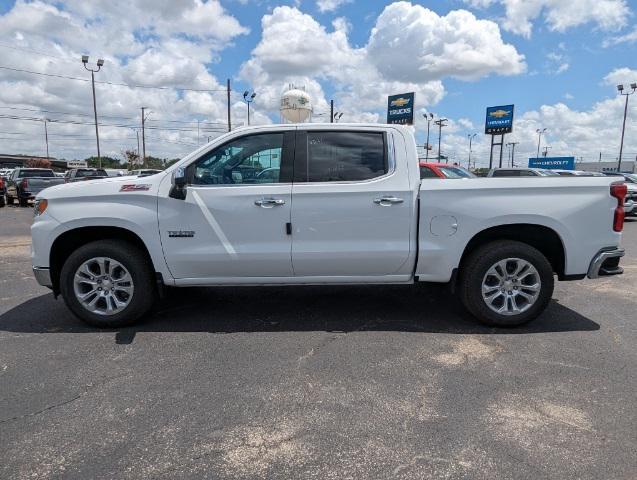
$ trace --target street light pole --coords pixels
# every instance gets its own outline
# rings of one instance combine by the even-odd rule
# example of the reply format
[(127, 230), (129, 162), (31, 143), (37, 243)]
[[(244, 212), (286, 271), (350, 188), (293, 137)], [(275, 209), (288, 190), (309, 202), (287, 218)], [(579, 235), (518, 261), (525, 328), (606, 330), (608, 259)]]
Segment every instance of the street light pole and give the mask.
[(256, 92), (255, 94), (254, 90), (250, 96), (250, 92), (246, 90), (243, 95), (244, 100), (247, 104), (247, 121), (248, 127), (250, 124), (250, 103), (253, 102), (255, 97), (256, 97)]
[(96, 63), (98, 69), (92, 69), (87, 66), (89, 58), (89, 55), (82, 55), (82, 62), (85, 69), (91, 72), (92, 90), (94, 112), (95, 128), (96, 133), (97, 149), (98, 165), (100, 169), (102, 167), (100, 150), (98, 125), (96, 105), (95, 85), (94, 78), (94, 73), (99, 72), (104, 63), (104, 59), (98, 59)]
[(543, 133), (546, 132), (547, 128), (540, 129), (538, 129), (537, 128), (536, 133), (538, 133), (538, 140), (537, 153), (536, 158), (539, 159), (540, 149), (541, 138)]
[(520, 143), (518, 142), (511, 142), (506, 144), (508, 145), (506, 146), (511, 146), (511, 167), (512, 169), (515, 165), (515, 146)]
[(449, 120), (445, 118), (435, 121), (434, 123), (439, 126), (439, 132), (438, 153), (438, 163), (441, 163), (441, 141), (442, 127), (447, 126), (447, 123), (444, 123), (448, 121)]
[(468, 169), (472, 168), (471, 167), (471, 163), (472, 145), (472, 141), (477, 135), (477, 133), (473, 133), (475, 134), (469, 134), (467, 135), (469, 139), (469, 152), (468, 165)]
[(434, 117), (433, 113), (425, 113), (423, 115), (427, 122), (427, 133), (425, 149), (426, 151), (426, 161), (428, 161), (429, 154), (429, 150), (430, 144), (429, 146), (430, 132), (430, 124)]
[(637, 83), (632, 83), (629, 87), (633, 90), (624, 94), (624, 86), (621, 84), (617, 85), (617, 89), (620, 95), (625, 96), (625, 104), (622, 129), (621, 137), (620, 148), (617, 171), (621, 173), (621, 165), (622, 159), (624, 138), (625, 132), (625, 128), (627, 116), (628, 102), (628, 97), (634, 93), (637, 89)]

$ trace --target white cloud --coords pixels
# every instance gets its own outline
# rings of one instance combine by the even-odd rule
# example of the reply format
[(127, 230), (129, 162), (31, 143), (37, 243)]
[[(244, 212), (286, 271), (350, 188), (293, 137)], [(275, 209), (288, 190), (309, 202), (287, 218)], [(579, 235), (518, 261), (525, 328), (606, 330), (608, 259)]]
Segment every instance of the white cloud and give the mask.
[(599, 29), (611, 31), (621, 29), (626, 23), (626, 17), (631, 13), (626, 0), (477, 0), (464, 0), (471, 6), (482, 8), (497, 4), (503, 5), (505, 9), (505, 15), (501, 23), (505, 29), (530, 38), (533, 28), (533, 22), (542, 17), (550, 30), (563, 32), (570, 28), (589, 23), (595, 24)]
[(637, 71), (626, 67), (622, 67), (613, 70), (606, 75), (603, 80), (603, 84), (614, 86), (621, 84), (627, 86), (633, 83), (637, 83)]
[(559, 52), (550, 52), (546, 55), (547, 61), (547, 69), (549, 73), (556, 74), (560, 74), (568, 70), (570, 66), (567, 55), (563, 53)]
[[(335, 20), (331, 31), (310, 16), (295, 8), (285, 6), (276, 8), (262, 19), (262, 36), (250, 59), (243, 64), (240, 75), (242, 79), (253, 84), (259, 92), (256, 107), (275, 109), (281, 92), (289, 82), (307, 87), (317, 105), (316, 110), (328, 104), (320, 83), (327, 81), (334, 87), (338, 108), (345, 111), (348, 121), (379, 119), (378, 112), (385, 109), (387, 94), (412, 91), (416, 93), (417, 105), (433, 105), (439, 102), (445, 94), (442, 78), (450, 76), (466, 79), (474, 79), (492, 73), (512, 74), (521, 72), (526, 68), (522, 57), (512, 46), (502, 43), (497, 24), (478, 20), (467, 11), (453, 12), (442, 18), (430, 11), (406, 2), (398, 2), (387, 7), (377, 21), (367, 45), (357, 48), (351, 45), (348, 38), (349, 24), (343, 19)], [(407, 31), (396, 30), (394, 23), (403, 15), (409, 15), (411, 19)], [(425, 38), (445, 33), (445, 38), (431, 42)], [(417, 61), (398, 62), (398, 58), (412, 58), (415, 54)], [(404, 51), (404, 55), (396, 56), (395, 51)], [(394, 43), (384, 41), (392, 37)], [(420, 47), (415, 39), (420, 39)]]
[(603, 47), (609, 47), (615, 45), (626, 43), (631, 44), (637, 42), (637, 26), (635, 26), (632, 31), (625, 34), (616, 36), (606, 39), (603, 43)]
[(347, 3), (350, 3), (354, 0), (317, 0), (317, 6), (320, 12), (326, 12), (333, 11), (337, 9), (341, 6)]
[[(147, 125), (147, 153), (163, 157), (179, 156), (191, 151), (197, 143), (197, 119), (201, 120), (199, 135), (201, 142), (225, 129), (226, 107), (224, 88), (209, 69), (220, 53), (237, 36), (248, 30), (223, 9), (217, 0), (175, 2), (171, 0), (111, 0), (51, 2), (18, 0), (10, 10), (0, 17), (0, 37), (4, 38), (2, 50), (2, 64), (28, 70), (89, 78), (79, 59), (82, 54), (90, 54), (92, 63), (100, 57), (107, 61), (95, 80), (156, 86), (163, 89), (132, 88), (98, 83), (96, 89), (102, 155), (118, 155), (125, 148), (137, 147), (134, 127), (139, 126), (140, 106), (147, 106), (152, 112)], [(90, 83), (0, 70), (0, 104), (13, 109), (0, 108), (0, 115), (51, 119), (48, 130), (51, 156), (80, 159), (95, 153)], [(43, 154), (42, 122), (0, 118), (0, 133), (0, 146), (0, 152)], [(243, 122), (245, 105), (233, 104), (234, 122)], [(178, 91), (175, 86), (212, 90), (208, 92)], [(47, 113), (38, 110), (47, 110), (60, 113)]]
[(441, 16), (419, 5), (413, 5), (408, 2), (396, 2), (386, 7), (378, 19), (371, 35), (367, 48), (369, 58), (384, 76), (396, 80), (421, 82), (440, 79), (449, 76), (467, 80), (473, 80), (494, 73), (502, 75), (515, 75), (525, 71), (524, 56), (518, 53), (513, 45), (503, 43), (497, 23), (486, 20), (479, 20), (470, 12), (463, 10), (450, 11), (446, 16)]

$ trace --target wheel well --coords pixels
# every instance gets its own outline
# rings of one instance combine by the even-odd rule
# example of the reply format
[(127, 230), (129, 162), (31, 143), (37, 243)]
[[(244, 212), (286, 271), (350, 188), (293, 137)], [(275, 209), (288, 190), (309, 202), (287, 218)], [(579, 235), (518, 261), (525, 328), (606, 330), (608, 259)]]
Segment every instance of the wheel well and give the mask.
[(564, 276), (565, 270), (565, 252), (563, 244), (558, 234), (550, 228), (544, 226), (531, 224), (511, 224), (493, 227), (482, 231), (475, 235), (467, 245), (463, 253), (460, 264), (460, 271), (462, 271), (462, 264), (467, 257), (477, 248), (492, 241), (499, 240), (513, 240), (528, 244), (541, 252), (549, 261), (554, 271), (560, 279)]
[(144, 243), (139, 236), (127, 229), (118, 227), (105, 227), (97, 226), (95, 227), (84, 227), (78, 228), (65, 232), (56, 238), (51, 248), (50, 255), (50, 269), (54, 292), (59, 292), (59, 279), (62, 268), (66, 260), (75, 250), (84, 245), (97, 240), (114, 239), (126, 241), (139, 247), (145, 254), (152, 267), (152, 260)]

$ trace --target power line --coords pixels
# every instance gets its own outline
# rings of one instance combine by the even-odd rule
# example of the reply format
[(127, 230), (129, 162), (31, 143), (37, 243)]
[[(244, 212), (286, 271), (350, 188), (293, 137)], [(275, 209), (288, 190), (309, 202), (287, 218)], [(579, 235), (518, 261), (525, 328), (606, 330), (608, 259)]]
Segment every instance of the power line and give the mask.
[[(164, 90), (177, 90), (198, 92), (202, 93), (219, 92), (226, 92), (226, 89), (199, 89), (176, 86), (157, 86), (138, 84), (129, 84), (121, 82), (115, 82), (95, 80), (95, 83), (104, 84), (115, 86), (122, 86), (132, 88), (140, 88)], [(77, 81), (88, 82), (92, 80), (79, 77), (75, 77), (58, 74), (40, 72), (4, 66), (0, 66), (0, 69), (49, 77), (65, 79)]]

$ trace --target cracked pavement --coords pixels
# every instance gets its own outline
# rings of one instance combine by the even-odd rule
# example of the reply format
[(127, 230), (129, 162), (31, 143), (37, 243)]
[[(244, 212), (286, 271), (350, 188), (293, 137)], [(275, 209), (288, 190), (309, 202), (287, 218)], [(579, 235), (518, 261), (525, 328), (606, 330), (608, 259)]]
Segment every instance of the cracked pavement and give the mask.
[(375, 479), (540, 479), (545, 478), (634, 479), (637, 468), (637, 329), (637, 221), (628, 221), (624, 238), (626, 275), (614, 278), (557, 284), (554, 303), (537, 322), (517, 330), (500, 330), (478, 326), (441, 286), (234, 288), (174, 290), (143, 323), (133, 328), (99, 331), (83, 324), (32, 279), (29, 256), (31, 209), (0, 208), (0, 479), (144, 479), (148, 478), (271, 479)]

